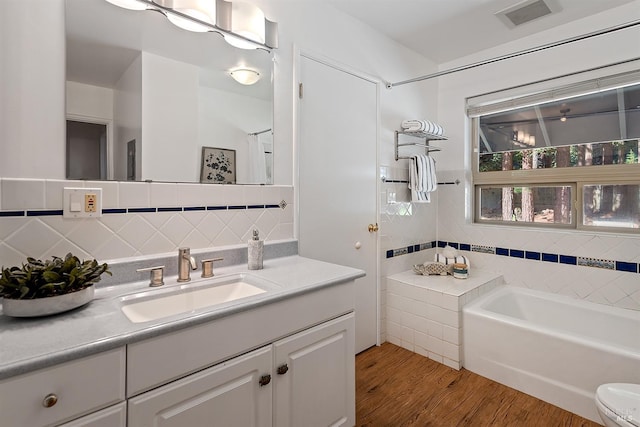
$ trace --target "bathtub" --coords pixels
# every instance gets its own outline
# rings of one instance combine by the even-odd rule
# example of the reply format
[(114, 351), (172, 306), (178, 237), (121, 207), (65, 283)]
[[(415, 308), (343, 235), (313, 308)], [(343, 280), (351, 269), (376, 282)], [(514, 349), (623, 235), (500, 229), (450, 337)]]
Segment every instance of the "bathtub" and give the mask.
[(510, 286), (500, 286), (463, 307), (462, 321), (463, 339), (463, 366), (469, 370), (589, 419), (601, 423), (594, 401), (596, 388), (602, 383), (619, 382), (640, 383), (640, 312), (601, 305), (554, 294)]

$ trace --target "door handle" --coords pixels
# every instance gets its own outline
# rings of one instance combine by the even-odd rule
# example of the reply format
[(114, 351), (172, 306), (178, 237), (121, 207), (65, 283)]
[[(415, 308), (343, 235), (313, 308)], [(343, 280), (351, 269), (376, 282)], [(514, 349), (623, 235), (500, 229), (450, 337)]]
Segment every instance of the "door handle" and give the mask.
[(368, 226), (368, 230), (370, 233), (377, 232), (379, 229), (379, 227), (377, 223), (373, 224), (369, 224)]

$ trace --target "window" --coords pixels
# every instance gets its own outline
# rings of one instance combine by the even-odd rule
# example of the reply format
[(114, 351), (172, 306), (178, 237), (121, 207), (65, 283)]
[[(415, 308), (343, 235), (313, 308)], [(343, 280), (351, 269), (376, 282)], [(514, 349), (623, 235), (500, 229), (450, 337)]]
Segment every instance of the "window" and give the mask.
[(633, 72), (590, 81), (510, 99), (485, 103), (473, 103), (474, 99), (468, 100), (468, 114), (472, 121), (474, 149), (474, 186), (475, 222), (482, 223), (640, 232), (640, 72)]

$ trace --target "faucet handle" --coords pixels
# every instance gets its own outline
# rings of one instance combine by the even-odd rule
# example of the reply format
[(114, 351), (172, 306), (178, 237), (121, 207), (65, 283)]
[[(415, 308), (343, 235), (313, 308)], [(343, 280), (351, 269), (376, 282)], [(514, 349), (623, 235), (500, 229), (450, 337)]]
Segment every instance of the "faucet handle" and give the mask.
[(225, 258), (214, 258), (210, 259), (205, 259), (201, 260), (202, 266), (202, 272), (201, 277), (206, 278), (214, 276), (213, 269), (213, 262), (216, 261), (220, 261), (224, 259)]
[(139, 272), (150, 271), (150, 280), (149, 287), (155, 287), (160, 286), (164, 284), (163, 277), (163, 270), (165, 266), (164, 265), (160, 266), (157, 266), (139, 269), (135, 270)]

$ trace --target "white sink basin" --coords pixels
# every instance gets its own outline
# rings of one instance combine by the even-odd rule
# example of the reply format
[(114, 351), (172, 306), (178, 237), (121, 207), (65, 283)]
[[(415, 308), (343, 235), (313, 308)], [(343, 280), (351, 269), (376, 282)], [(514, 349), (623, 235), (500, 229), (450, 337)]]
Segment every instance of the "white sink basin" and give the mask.
[(132, 323), (141, 323), (179, 314), (193, 312), (197, 310), (217, 306), (229, 306), (231, 302), (261, 294), (275, 288), (275, 284), (245, 273), (236, 274), (193, 282), (171, 287), (155, 289), (121, 297), (121, 310)]

